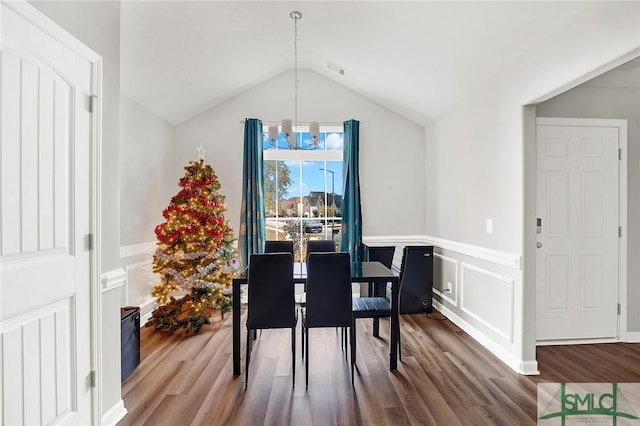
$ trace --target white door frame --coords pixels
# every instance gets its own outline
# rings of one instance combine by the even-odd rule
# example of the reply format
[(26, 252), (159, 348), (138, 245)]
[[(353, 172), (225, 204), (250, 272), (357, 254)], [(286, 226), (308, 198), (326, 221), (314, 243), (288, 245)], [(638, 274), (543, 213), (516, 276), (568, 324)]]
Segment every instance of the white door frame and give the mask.
[[(618, 330), (616, 339), (605, 340), (601, 339), (595, 340), (583, 340), (536, 342), (537, 345), (554, 344), (564, 343), (562, 344), (588, 343), (610, 341), (625, 341), (627, 330), (627, 237), (628, 229), (627, 218), (627, 121), (623, 119), (564, 118), (563, 118), (536, 117), (536, 125), (584, 127), (603, 127), (616, 128), (618, 132), (618, 142), (621, 154), (618, 171), (618, 222), (622, 231), (618, 240), (618, 302), (620, 306), (620, 311), (618, 317)], [(538, 277), (536, 275), (536, 287)], [(538, 183), (536, 178), (536, 188)]]
[[(92, 115), (90, 142), (91, 159), (90, 170), (91, 177), (90, 188), (90, 231), (93, 236), (93, 249), (90, 254), (91, 264), (90, 282), (91, 350), (91, 367), (95, 374), (95, 380), (96, 386), (92, 388), (92, 423), (96, 425), (101, 424), (102, 408), (102, 362), (101, 358), (102, 350), (102, 332), (101, 291), (100, 284), (101, 266), (100, 262), (101, 256), (101, 166), (102, 100), (103, 65), (101, 56), (82, 43), (41, 12), (24, 0), (14, 0), (10, 1), (0, 0), (4, 7), (10, 8), (27, 21), (47, 34), (92, 64), (91, 93), (95, 97), (93, 101), (94, 111)], [(0, 20), (2, 9), (0, 6)]]

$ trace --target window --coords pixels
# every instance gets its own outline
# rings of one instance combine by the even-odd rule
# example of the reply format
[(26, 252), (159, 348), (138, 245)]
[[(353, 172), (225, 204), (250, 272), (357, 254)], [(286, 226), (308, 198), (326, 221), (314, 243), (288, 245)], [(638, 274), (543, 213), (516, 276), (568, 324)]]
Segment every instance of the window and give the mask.
[[(321, 131), (316, 149), (289, 149), (285, 136), (281, 133), (277, 142), (270, 141), (267, 132), (263, 134), (266, 235), (268, 240), (293, 240), (295, 248), (295, 260), (299, 261), (304, 258), (306, 243), (309, 239), (330, 239), (339, 244), (341, 236), (342, 192), (343, 128), (339, 126), (323, 126)], [(298, 126), (296, 145), (301, 146), (308, 146), (310, 139), (308, 128)]]

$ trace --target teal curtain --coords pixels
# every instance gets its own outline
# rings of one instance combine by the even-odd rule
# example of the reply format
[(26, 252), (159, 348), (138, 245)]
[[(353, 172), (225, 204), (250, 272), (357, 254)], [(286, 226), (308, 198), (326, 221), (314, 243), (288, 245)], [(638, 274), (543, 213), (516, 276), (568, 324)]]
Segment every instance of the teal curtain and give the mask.
[(251, 254), (262, 252), (266, 238), (265, 229), (265, 213), (263, 171), (263, 159), (262, 142), (263, 126), (261, 120), (249, 118), (245, 120), (244, 133), (243, 174), (241, 213), (240, 221), (239, 246), (240, 259), (242, 267), (248, 266), (249, 258)]
[(340, 248), (341, 251), (350, 253), (352, 262), (358, 262), (363, 259), (362, 252), (362, 223), (359, 178), (359, 121), (353, 120), (344, 121), (343, 173), (343, 200), (342, 223), (342, 236)]

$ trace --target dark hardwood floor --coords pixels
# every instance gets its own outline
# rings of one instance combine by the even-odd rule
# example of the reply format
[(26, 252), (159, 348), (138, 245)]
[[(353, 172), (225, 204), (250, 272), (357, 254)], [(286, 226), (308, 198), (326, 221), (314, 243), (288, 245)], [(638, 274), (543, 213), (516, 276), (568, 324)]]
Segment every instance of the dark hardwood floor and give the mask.
[(388, 321), (381, 320), (381, 338), (371, 337), (371, 320), (358, 320), (357, 368), (354, 387), (350, 385), (349, 365), (341, 349), (339, 332), (334, 329), (315, 329), (310, 331), (310, 386), (305, 390), (304, 371), (298, 331), (295, 387), (292, 387), (290, 337), (288, 330), (264, 330), (258, 337), (252, 353), (248, 391), (244, 392), (244, 375), (233, 378), (231, 360), (231, 315), (223, 321), (217, 317), (197, 335), (166, 334), (146, 328), (141, 329), (141, 364), (123, 384), (123, 398), (128, 414), (118, 425), (448, 425), (523, 425), (536, 423), (536, 383), (544, 382), (640, 382), (640, 344), (607, 344), (539, 347), (537, 356), (541, 372), (540, 376), (524, 376), (517, 374), (439, 313), (427, 315), (405, 315), (401, 316), (402, 359), (396, 372), (388, 372)]

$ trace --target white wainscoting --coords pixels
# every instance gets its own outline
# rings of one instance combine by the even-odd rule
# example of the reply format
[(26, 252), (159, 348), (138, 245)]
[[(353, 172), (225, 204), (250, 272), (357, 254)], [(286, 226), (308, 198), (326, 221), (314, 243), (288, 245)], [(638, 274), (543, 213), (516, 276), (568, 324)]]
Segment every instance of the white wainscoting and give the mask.
[(458, 306), (458, 261), (452, 258), (442, 255), (438, 253), (434, 253), (434, 277), (441, 277), (441, 279), (433, 282), (433, 292), (453, 306)]
[(513, 311), (514, 301), (513, 297), (514, 289), (514, 280), (481, 268), (462, 262), (461, 267), (460, 306), (461, 311), (466, 313), (488, 328), (492, 330), (509, 342), (513, 342), (513, 332), (514, 322)]
[(522, 293), (522, 284), (521, 255), (508, 253), (425, 235), (411, 235), (409, 236), (371, 236), (362, 238), (365, 244), (376, 245), (393, 245), (397, 247), (393, 265), (400, 265), (403, 247), (409, 245), (434, 245), (434, 291), (433, 306), (489, 350), (511, 368), (521, 374), (538, 374), (536, 359), (522, 359), (523, 319), (523, 307), (518, 304)]
[(149, 242), (139, 244), (124, 246), (120, 247), (121, 263), (126, 273), (126, 281), (122, 295), (122, 306), (136, 306), (140, 307), (141, 313), (141, 327), (149, 319), (151, 312), (156, 306), (155, 300), (151, 295), (151, 290), (157, 284), (159, 277), (153, 273), (153, 254), (156, 248), (156, 242)]

